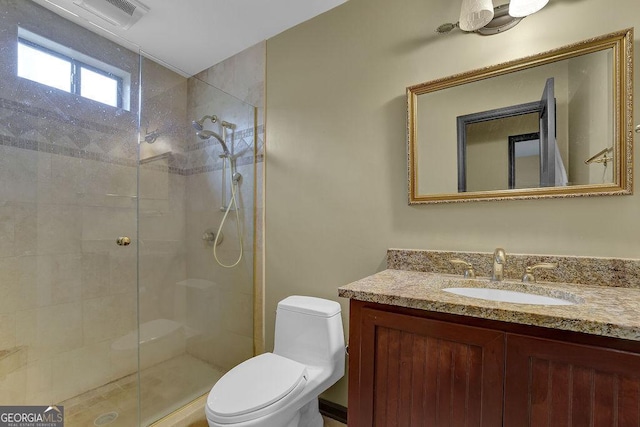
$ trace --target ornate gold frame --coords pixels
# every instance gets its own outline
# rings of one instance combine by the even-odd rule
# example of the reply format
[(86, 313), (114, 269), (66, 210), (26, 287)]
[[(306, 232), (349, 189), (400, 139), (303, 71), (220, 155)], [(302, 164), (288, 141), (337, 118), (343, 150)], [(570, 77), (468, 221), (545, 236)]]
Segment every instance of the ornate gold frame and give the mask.
[[(618, 195), (628, 195), (633, 193), (633, 27), (535, 55), (411, 86), (406, 89), (407, 97), (407, 142), (409, 205), (420, 204), (497, 200), (531, 199), (587, 196)], [(419, 95), (514, 72), (606, 49), (613, 49), (614, 124), (614, 184), (577, 185), (573, 186), (524, 189), (424, 195), (417, 194), (417, 168), (416, 133), (417, 99)]]

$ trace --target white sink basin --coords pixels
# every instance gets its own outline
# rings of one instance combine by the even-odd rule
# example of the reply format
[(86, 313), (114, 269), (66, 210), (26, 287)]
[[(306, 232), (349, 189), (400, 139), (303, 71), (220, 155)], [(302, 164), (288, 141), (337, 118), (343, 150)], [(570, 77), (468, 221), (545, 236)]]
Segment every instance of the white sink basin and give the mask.
[(509, 290), (486, 288), (458, 287), (444, 288), (441, 290), (454, 294), (468, 297), (494, 301), (524, 304), (539, 305), (576, 305), (572, 301), (565, 299)]

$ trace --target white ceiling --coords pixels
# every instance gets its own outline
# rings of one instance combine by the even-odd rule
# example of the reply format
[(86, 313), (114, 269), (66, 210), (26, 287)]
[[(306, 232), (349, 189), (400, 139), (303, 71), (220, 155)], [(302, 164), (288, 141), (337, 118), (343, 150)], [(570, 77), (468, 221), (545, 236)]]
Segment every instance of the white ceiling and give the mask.
[[(156, 59), (183, 75), (191, 76), (239, 52), (341, 4), (347, 0), (140, 0), (151, 10), (128, 30), (122, 30), (75, 5), (72, 0), (32, 0), (37, 3), (82, 26), (132, 50), (141, 49), (145, 55)], [(75, 16), (57, 7), (53, 3), (80, 16)]]

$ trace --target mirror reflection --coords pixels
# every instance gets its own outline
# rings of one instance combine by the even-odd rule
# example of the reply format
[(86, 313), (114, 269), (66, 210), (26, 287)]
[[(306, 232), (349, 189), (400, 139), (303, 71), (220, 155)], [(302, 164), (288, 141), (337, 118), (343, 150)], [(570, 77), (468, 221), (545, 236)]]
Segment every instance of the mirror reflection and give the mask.
[(521, 60), (407, 88), (409, 116), (410, 203), (418, 203), (482, 199), (525, 198), (595, 193), (610, 194), (614, 193), (627, 194), (631, 191), (627, 178), (632, 166), (626, 157), (631, 148), (629, 133), (631, 117), (630, 106), (624, 102), (630, 95), (631, 54), (628, 46), (632, 41), (631, 29)]
[[(557, 143), (556, 116), (555, 78), (547, 79), (542, 91), (542, 98), (538, 101), (457, 117), (458, 143), (458, 192), (562, 186), (569, 185), (566, 169)], [(517, 187), (515, 181), (515, 164), (517, 158), (520, 164), (520, 178), (526, 173), (529, 179), (520, 179)], [(536, 135), (527, 139), (528, 143), (524, 144), (525, 135)], [(538, 143), (533, 151), (532, 142), (534, 138)], [(531, 179), (536, 170), (538, 180)], [(524, 146), (529, 147), (529, 151), (523, 152)], [(516, 154), (516, 141), (519, 141), (518, 149)], [(487, 168), (488, 163), (493, 167)]]
[[(467, 165), (459, 167), (459, 171), (466, 171), (466, 177), (459, 178), (459, 191), (485, 191), (537, 187), (540, 183), (540, 149), (539, 144), (538, 113), (530, 113), (517, 116), (470, 124), (466, 125), (466, 151)], [(492, 168), (486, 168), (487, 164), (494, 164)]]

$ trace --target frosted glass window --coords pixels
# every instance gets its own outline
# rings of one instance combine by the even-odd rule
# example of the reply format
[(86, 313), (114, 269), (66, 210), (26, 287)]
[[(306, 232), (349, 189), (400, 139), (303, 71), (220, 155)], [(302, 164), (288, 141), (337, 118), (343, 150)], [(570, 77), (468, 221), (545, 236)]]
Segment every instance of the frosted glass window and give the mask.
[(118, 94), (119, 84), (118, 80), (104, 74), (96, 72), (84, 67), (81, 67), (80, 82), (80, 96), (97, 101), (112, 106), (117, 107), (119, 98)]
[(71, 92), (72, 85), (71, 81), (72, 67), (72, 63), (68, 60), (55, 56), (44, 51), (25, 44), (21, 42), (18, 45), (18, 76), (68, 92)]

